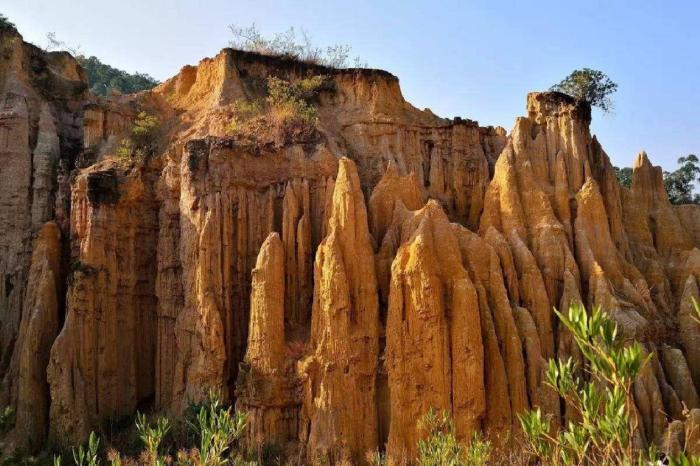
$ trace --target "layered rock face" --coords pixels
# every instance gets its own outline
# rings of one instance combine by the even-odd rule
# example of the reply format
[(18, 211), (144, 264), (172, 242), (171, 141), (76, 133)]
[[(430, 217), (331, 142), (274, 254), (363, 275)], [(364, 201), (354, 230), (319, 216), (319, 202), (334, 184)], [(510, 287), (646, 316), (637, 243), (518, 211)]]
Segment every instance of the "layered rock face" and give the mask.
[(60, 268), (61, 251), (60, 246), (60, 230), (54, 222), (47, 222), (38, 232), (34, 245), (16, 347), (11, 363), (5, 378), (8, 382), (10, 402), (16, 406), (15, 428), (9, 435), (9, 440), (16, 445), (28, 444), (34, 447), (42, 445), (45, 440), (49, 423), (50, 400), (46, 380), (46, 369), (48, 365), (51, 347), (59, 331), (59, 296), (63, 290)]
[[(453, 418), (460, 441), (481, 430), (501, 447), (518, 428), (517, 413), (539, 406), (558, 424), (575, 415), (542, 381), (547, 358), (581, 356), (551, 310), (577, 302), (601, 306), (616, 319), (625, 338), (640, 340), (652, 358), (634, 385), (641, 443), (696, 448), (700, 378), (700, 328), (690, 301), (698, 297), (700, 211), (694, 206), (671, 207), (666, 196), (661, 173), (642, 152), (636, 159), (632, 189), (620, 187), (606, 153), (589, 131), (590, 107), (559, 93), (530, 93), (525, 117), (519, 118), (508, 137), (502, 128), (482, 128), (471, 120), (448, 120), (414, 108), (402, 98), (397, 78), (381, 70), (337, 70), (227, 49), (146, 93), (103, 100), (86, 96), (84, 74), (68, 55), (43, 53), (8, 34), (1, 59), (0, 168), (0, 370), (5, 382), (0, 402), (16, 409), (17, 421), (6, 442), (40, 449), (50, 437), (58, 443), (77, 443), (105, 421), (148, 409), (175, 415), (213, 390), (248, 414), (247, 446), (253, 451), (277, 443), (306, 461), (365, 464), (368, 452), (385, 451), (398, 463), (415, 458), (417, 441), (425, 435), (417, 421), (431, 408), (445, 411)], [(324, 74), (329, 82), (315, 101), (318, 118), (314, 139), (261, 148), (242, 144), (225, 134), (237, 101), (260, 98), (260, 82), (273, 75), (291, 81)], [(115, 142), (128, 133), (136, 112), (146, 109), (162, 122), (158, 153), (141, 164), (115, 158)]]
[(8, 439), (10, 445), (39, 447), (45, 444), (48, 426), (49, 400), (46, 371), (51, 346), (59, 330), (65, 309), (64, 241), (69, 237), (69, 202), (65, 193), (70, 193), (69, 170), (73, 170), (82, 142), (82, 107), (88, 97), (83, 71), (67, 53), (45, 53), (36, 47), (23, 42), (20, 36), (10, 31), (0, 32), (0, 373), (3, 378), (2, 403), (15, 409), (16, 421)]
[(80, 147), (81, 110), (86, 88), (82, 71), (68, 54), (58, 53), (45, 54), (39, 49), (23, 42), (20, 37), (10, 32), (0, 34), (0, 96), (0, 151), (2, 162), (0, 169), (0, 265), (0, 369), (6, 370), (13, 353), (21, 318), (23, 303), (28, 284), (33, 240), (45, 222), (55, 218), (63, 221), (67, 215), (58, 195), (59, 191), (68, 187), (67, 183), (60, 175), (73, 168), (75, 155)]
[(144, 179), (136, 174), (127, 177), (116, 168), (103, 169), (97, 164), (76, 178), (72, 186), (71, 219), (71, 249), (69, 285), (66, 300), (67, 312), (64, 324), (53, 346), (47, 373), (51, 391), (51, 431), (56, 442), (65, 437), (83, 438), (99, 420), (129, 415), (154, 392), (156, 355), (154, 342), (156, 338), (155, 251), (157, 236), (157, 220), (152, 193)]

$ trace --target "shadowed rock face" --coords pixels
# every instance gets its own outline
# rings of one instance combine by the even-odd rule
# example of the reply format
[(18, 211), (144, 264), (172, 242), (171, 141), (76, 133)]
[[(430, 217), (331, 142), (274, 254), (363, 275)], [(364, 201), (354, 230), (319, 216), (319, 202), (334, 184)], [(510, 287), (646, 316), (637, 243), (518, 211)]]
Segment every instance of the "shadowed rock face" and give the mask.
[[(0, 369), (4, 382), (0, 402), (16, 408), (18, 422), (7, 438), (13, 445), (41, 448), (49, 436), (61, 443), (76, 443), (106, 419), (128, 415), (143, 407), (176, 414), (213, 389), (250, 416), (246, 444), (252, 449), (273, 441), (308, 459), (363, 464), (369, 451), (385, 450), (397, 460), (412, 458), (422, 433), (416, 421), (432, 407), (449, 412), (463, 441), (479, 429), (499, 443), (518, 427), (517, 414), (538, 405), (558, 423), (574, 415), (542, 382), (547, 358), (580, 357), (568, 333), (558, 325), (551, 308), (566, 309), (571, 302), (602, 306), (616, 319), (624, 336), (639, 339), (653, 358), (633, 386), (640, 422), (639, 441), (672, 447), (697, 448), (700, 325), (694, 319), (691, 298), (698, 298), (700, 213), (695, 206), (671, 207), (666, 196), (660, 171), (643, 152), (636, 160), (631, 190), (620, 187), (606, 153), (589, 131), (590, 107), (559, 93), (531, 93), (527, 100), (527, 117), (518, 118), (508, 138), (503, 128), (481, 128), (475, 121), (441, 119), (404, 101), (396, 77), (377, 70), (335, 70), (227, 49), (183, 71), (150, 92), (104, 100), (85, 95), (85, 76), (69, 55), (44, 53), (11, 35), (0, 62)], [(255, 150), (225, 136), (235, 101), (261, 97), (258, 83), (272, 75), (292, 79), (326, 73), (332, 83), (318, 96), (318, 139)], [(118, 140), (128, 133), (139, 108), (155, 114), (163, 124), (159, 152), (144, 164), (125, 163), (114, 156)], [(686, 426), (669, 422), (683, 419), (683, 405), (693, 410)]]

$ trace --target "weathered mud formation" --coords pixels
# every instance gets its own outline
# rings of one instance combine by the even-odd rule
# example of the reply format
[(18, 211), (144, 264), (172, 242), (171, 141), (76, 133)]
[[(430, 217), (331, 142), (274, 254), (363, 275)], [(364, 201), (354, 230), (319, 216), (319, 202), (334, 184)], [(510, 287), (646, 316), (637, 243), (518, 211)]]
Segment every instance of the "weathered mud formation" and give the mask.
[[(68, 54), (47, 54), (5, 32), (0, 59), (0, 373), (4, 380), (1, 403), (17, 410), (16, 422), (5, 443), (38, 449), (50, 438), (60, 443), (78, 442), (104, 421), (150, 409), (176, 415), (213, 389), (250, 416), (246, 444), (254, 450), (267, 443), (281, 444), (302, 458), (363, 463), (368, 452), (385, 449), (394, 459), (411, 458), (423, 433), (415, 422), (432, 407), (450, 412), (462, 441), (479, 429), (502, 445), (518, 426), (517, 413), (538, 405), (558, 423), (573, 415), (542, 382), (547, 358), (580, 356), (551, 311), (574, 302), (602, 306), (616, 318), (625, 337), (639, 339), (653, 358), (633, 387), (640, 423), (638, 442), (700, 450), (694, 429), (700, 405), (700, 326), (694, 317), (691, 298), (700, 298), (700, 213), (695, 206), (671, 207), (664, 191), (661, 172), (642, 152), (635, 162), (632, 189), (620, 187), (606, 153), (589, 131), (590, 107), (559, 93), (532, 93), (527, 98), (528, 117), (519, 118), (508, 138), (502, 128), (482, 128), (470, 120), (448, 120), (414, 108), (403, 99), (396, 77), (379, 70), (336, 70), (227, 49), (148, 92), (103, 100), (88, 96), (82, 71)], [(235, 101), (260, 97), (260, 83), (272, 75), (291, 80), (321, 74), (331, 81), (318, 97), (317, 139), (264, 149), (239, 144), (225, 132)], [(138, 109), (146, 109), (162, 121), (161, 149), (145, 163), (127, 163), (115, 157), (116, 142), (126, 134)]]

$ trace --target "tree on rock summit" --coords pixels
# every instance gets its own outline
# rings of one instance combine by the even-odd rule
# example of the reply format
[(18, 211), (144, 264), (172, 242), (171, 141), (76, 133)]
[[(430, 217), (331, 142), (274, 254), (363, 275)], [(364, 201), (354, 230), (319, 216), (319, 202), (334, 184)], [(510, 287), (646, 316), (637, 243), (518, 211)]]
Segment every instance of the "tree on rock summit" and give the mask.
[(559, 83), (551, 87), (550, 90), (565, 93), (579, 100), (583, 100), (607, 113), (613, 109), (613, 103), (610, 96), (617, 91), (618, 85), (605, 74), (601, 71), (588, 68), (575, 70)]

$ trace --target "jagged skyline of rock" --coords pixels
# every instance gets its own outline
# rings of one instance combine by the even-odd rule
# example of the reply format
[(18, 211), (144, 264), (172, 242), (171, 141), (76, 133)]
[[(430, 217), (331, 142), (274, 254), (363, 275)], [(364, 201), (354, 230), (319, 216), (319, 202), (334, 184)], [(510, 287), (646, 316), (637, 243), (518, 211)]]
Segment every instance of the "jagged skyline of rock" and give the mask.
[[(254, 23), (268, 36), (291, 27), (307, 29), (316, 45), (347, 44), (371, 66), (389, 70), (401, 78), (404, 95), (418, 108), (428, 107), (441, 117), (467, 116), (487, 125), (509, 126), (521, 112), (521, 97), (532, 90), (545, 90), (575, 69), (589, 67), (602, 70), (620, 84), (615, 115), (608, 117), (596, 114), (592, 126), (616, 166), (631, 167), (636, 153), (645, 149), (656, 163), (670, 172), (677, 167), (676, 158), (700, 151), (696, 128), (700, 125), (696, 110), (700, 105), (695, 79), (700, 73), (698, 61), (693, 59), (700, 46), (700, 35), (696, 34), (700, 5), (693, 1), (681, 0), (669, 5), (648, 2), (640, 9), (621, 2), (568, 4), (541, 0), (534, 5), (517, 2), (500, 3), (447, 1), (438, 8), (424, 0), (410, 2), (362, 2), (351, 7), (341, 0), (319, 3), (314, 1), (262, 3), (250, 0), (208, 0), (205, 9), (191, 3), (159, 0), (106, 12), (88, 2), (6, 0), (2, 11), (16, 22), (28, 40), (43, 47), (46, 33), (53, 31), (61, 39), (121, 69), (146, 72), (163, 81), (176, 74), (184, 64), (196, 64), (202, 57), (215, 55), (231, 39), (227, 26), (233, 22), (243, 27)], [(81, 4), (82, 21), (76, 23), (72, 13)], [(180, 32), (187, 30), (196, 40), (184, 38)], [(549, 36), (567, 40), (544, 40)]]

